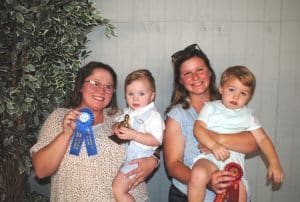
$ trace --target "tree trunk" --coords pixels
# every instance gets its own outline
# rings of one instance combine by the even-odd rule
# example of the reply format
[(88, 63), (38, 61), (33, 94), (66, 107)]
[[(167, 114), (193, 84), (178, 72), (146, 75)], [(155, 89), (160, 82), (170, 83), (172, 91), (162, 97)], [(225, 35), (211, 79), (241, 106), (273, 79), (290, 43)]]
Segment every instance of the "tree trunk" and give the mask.
[(4, 173), (3, 173), (5, 184), (5, 192), (4, 192), (6, 195), (4, 201), (13, 202), (21, 202), (26, 201), (26, 192), (28, 188), (26, 185), (27, 185), (27, 175), (26, 173), (20, 174), (17, 161), (15, 158), (10, 158), (6, 161), (5, 161), (3, 166), (4, 168)]

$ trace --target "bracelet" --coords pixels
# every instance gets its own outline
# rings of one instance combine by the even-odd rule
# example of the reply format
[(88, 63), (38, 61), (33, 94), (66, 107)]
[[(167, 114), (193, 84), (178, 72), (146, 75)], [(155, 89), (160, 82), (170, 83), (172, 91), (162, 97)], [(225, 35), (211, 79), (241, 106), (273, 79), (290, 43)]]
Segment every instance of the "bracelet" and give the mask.
[(160, 162), (160, 156), (156, 153), (154, 153), (150, 156), (153, 157), (157, 162), (157, 163), (155, 167), (156, 168), (159, 166)]

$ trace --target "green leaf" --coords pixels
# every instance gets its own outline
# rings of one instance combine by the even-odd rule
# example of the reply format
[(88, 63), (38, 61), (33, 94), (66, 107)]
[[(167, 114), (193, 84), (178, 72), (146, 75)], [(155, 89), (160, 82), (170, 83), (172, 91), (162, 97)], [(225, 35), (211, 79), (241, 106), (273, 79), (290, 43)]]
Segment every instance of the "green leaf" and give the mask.
[(13, 143), (14, 137), (15, 136), (11, 136), (9, 137), (4, 139), (3, 144), (4, 147), (8, 147), (9, 146)]
[(34, 88), (39, 89), (41, 85), (40, 84), (39, 82), (34, 82), (33, 84)]
[(15, 9), (24, 14), (28, 12), (28, 9), (26, 7), (19, 5), (18, 4), (15, 8)]
[(49, 99), (48, 98), (44, 98), (40, 101), (44, 104), (48, 104), (49, 103)]
[(14, 103), (10, 102), (8, 103), (6, 103), (6, 105), (7, 109), (12, 110), (14, 109)]
[(28, 74), (27, 74), (23, 76), (25, 77), (24, 78), (31, 82), (36, 81), (37, 81), (37, 78), (32, 75)]
[(31, 103), (33, 100), (33, 98), (26, 98), (25, 101), (27, 103)]
[(16, 46), (16, 47), (18, 50), (22, 50), (22, 49), (24, 45), (22, 42), (18, 42)]
[(22, 14), (18, 12), (16, 12), (16, 18), (18, 23), (23, 23), (24, 22), (24, 18)]
[(46, 6), (49, 2), (49, 0), (42, 0), (41, 3), (42, 6)]
[(44, 51), (44, 48), (40, 46), (38, 46), (37, 48), (36, 46), (36, 51), (40, 53)]
[(26, 170), (26, 168), (24, 164), (19, 161), (18, 167), (19, 173), (19, 174), (23, 174)]
[(29, 64), (25, 66), (24, 67), (24, 71), (27, 72), (34, 72), (35, 70), (35, 68), (33, 64)]
[(7, 4), (12, 4), (14, 1), (15, 0), (6, 0)]
[(1, 103), (0, 106), (0, 113), (3, 113), (5, 109), (5, 105)]
[(35, 126), (38, 126), (40, 122), (39, 119), (38, 114), (35, 114), (34, 118), (34, 122)]

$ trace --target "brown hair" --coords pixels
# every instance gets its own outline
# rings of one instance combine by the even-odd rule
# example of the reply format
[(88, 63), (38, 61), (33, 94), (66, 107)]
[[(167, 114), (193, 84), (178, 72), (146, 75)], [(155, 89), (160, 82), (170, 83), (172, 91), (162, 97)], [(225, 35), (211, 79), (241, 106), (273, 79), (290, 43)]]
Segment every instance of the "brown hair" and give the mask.
[(204, 62), (208, 69), (211, 73), (209, 88), (209, 93), (212, 100), (220, 99), (220, 95), (217, 89), (215, 84), (216, 80), (216, 76), (214, 71), (210, 64), (210, 62), (207, 56), (206, 55), (200, 48), (197, 44), (192, 44), (188, 46), (183, 50), (178, 51), (172, 55), (172, 60), (174, 73), (173, 88), (172, 94), (171, 101), (170, 105), (166, 108), (166, 114), (174, 105), (178, 104), (182, 104), (184, 109), (191, 107), (186, 99), (187, 98), (189, 94), (187, 90), (185, 88), (180, 82), (180, 69), (182, 64), (189, 59), (193, 57), (197, 57), (201, 58)]
[(149, 81), (151, 90), (154, 92), (156, 92), (155, 80), (150, 71), (146, 69), (139, 69), (132, 72), (126, 77), (125, 81), (124, 90), (126, 90), (126, 86), (130, 85), (133, 81), (140, 79), (145, 79)]
[[(84, 81), (87, 77), (91, 75), (94, 69), (103, 69), (107, 71), (112, 75), (113, 81), (113, 85), (114, 89), (116, 89), (117, 83), (117, 76), (115, 72), (112, 67), (106, 64), (99, 62), (95, 62), (93, 61), (80, 68), (77, 74), (77, 76), (75, 80), (75, 84), (74, 88), (66, 102), (66, 106), (69, 107), (75, 108), (79, 106), (81, 104), (82, 100), (82, 95), (81, 90), (84, 83)], [(116, 91), (114, 91), (110, 102), (105, 108), (110, 108), (109, 112), (107, 113), (110, 115), (114, 115), (118, 110), (118, 108), (116, 96)]]

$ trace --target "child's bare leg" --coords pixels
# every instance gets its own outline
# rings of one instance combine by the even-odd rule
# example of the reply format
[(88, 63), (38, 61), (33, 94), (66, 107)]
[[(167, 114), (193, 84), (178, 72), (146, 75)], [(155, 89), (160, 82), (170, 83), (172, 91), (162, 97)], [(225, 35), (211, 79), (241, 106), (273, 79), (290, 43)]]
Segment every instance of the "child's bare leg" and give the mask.
[(188, 201), (191, 202), (200, 201), (204, 201), (207, 183), (208, 184), (210, 181), (212, 173), (218, 170), (218, 168), (211, 162), (205, 159), (199, 159), (194, 165), (192, 169), (190, 178), (188, 186)]
[(113, 193), (114, 196), (116, 201), (119, 202), (135, 202), (135, 199), (129, 193), (129, 183), (131, 179), (125, 176), (126, 175), (119, 171), (115, 178), (112, 185)]
[(239, 186), (239, 202), (247, 202), (247, 192), (245, 187), (242, 181), (240, 181)]

